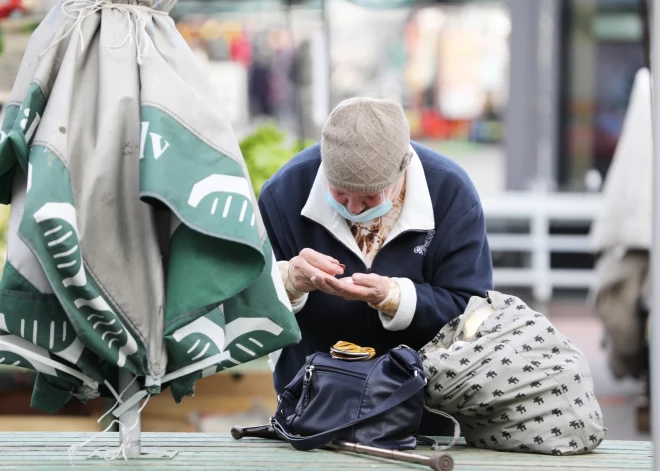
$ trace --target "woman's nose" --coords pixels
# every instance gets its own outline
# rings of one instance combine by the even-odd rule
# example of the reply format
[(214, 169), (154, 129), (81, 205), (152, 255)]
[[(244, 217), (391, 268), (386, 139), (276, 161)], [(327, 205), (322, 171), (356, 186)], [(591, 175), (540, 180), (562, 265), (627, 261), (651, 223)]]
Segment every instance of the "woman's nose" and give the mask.
[(348, 201), (347, 207), (349, 211), (353, 214), (358, 214), (362, 212), (364, 210), (365, 206), (363, 202), (358, 200), (350, 199)]

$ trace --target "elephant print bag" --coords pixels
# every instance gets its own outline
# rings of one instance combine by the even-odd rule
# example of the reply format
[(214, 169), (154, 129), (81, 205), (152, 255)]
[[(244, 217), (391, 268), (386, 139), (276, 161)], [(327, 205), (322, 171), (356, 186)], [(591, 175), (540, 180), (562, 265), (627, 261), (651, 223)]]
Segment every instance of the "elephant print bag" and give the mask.
[(561, 455), (583, 454), (595, 449), (606, 436), (602, 413), (594, 392), (590, 369), (585, 357), (569, 339), (556, 330), (544, 315), (533, 310), (516, 297), (489, 290), (486, 298), (472, 297), (463, 315), (446, 325), (435, 338), (420, 351), (428, 380), (425, 402), (428, 410), (451, 414), (460, 423), (468, 445), (496, 450)]

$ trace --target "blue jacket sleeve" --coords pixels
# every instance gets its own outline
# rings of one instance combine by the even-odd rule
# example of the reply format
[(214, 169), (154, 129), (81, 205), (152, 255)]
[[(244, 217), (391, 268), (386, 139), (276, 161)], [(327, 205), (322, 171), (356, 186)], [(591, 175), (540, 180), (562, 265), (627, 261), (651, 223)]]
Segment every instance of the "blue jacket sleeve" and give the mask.
[[(480, 203), (476, 202), (468, 211), (457, 218), (434, 242), (434, 249), (427, 254), (432, 256), (427, 261), (430, 281), (425, 283), (414, 283), (406, 279), (397, 281), (401, 288), (401, 301), (400, 310), (392, 320), (392, 326), (384, 325), (390, 330), (400, 330), (404, 329), (415, 337), (427, 339), (434, 335), (447, 323), (462, 314), (471, 296), (485, 296), (485, 291), (493, 289), (492, 274), (492, 261), (487, 239), (484, 215)], [(410, 301), (416, 297), (416, 303)], [(397, 323), (399, 328), (392, 328)], [(403, 317), (397, 320), (400, 313)]]

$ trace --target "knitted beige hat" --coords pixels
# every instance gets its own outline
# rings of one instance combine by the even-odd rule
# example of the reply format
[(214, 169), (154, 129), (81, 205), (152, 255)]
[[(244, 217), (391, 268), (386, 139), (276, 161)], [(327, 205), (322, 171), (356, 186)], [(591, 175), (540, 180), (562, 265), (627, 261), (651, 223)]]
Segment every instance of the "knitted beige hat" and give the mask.
[(359, 97), (342, 101), (331, 113), (322, 130), (321, 153), (325, 175), (332, 186), (348, 191), (379, 192), (391, 187), (403, 174), (412, 156), (410, 149), (410, 130), (401, 105), (395, 101), (382, 99), (364, 98)]

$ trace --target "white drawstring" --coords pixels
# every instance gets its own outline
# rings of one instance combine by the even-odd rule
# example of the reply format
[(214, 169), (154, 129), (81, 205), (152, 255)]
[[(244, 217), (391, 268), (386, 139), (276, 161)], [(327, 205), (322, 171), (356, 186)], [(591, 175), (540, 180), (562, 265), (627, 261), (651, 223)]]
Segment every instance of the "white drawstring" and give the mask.
[(99, 436), (107, 432), (112, 428), (115, 423), (120, 424), (119, 420), (113, 420), (108, 426), (107, 428), (100, 432), (92, 436), (92, 437), (81, 444), (77, 445), (73, 445), (69, 447), (68, 452), (69, 457), (71, 466), (74, 467), (73, 459), (78, 450), (84, 447), (88, 444), (94, 440)]
[(98, 390), (98, 382), (92, 378), (73, 368), (53, 360), (51, 358), (44, 356), (44, 355), (20, 346), (10, 341), (17, 337), (10, 335), (0, 339), (0, 351), (7, 351), (23, 357), (37, 364), (42, 364), (63, 372), (81, 380), (82, 382), (92, 390)]
[(123, 41), (118, 45), (109, 45), (108, 49), (118, 49), (131, 44), (133, 40), (133, 32), (135, 36), (137, 63), (141, 65), (144, 57), (149, 49), (151, 41), (146, 31), (147, 19), (144, 14), (148, 13), (154, 15), (168, 15), (166, 11), (157, 10), (140, 5), (130, 4), (121, 4), (113, 3), (109, 0), (62, 0), (61, 11), (68, 17), (74, 19), (73, 24), (60, 38), (52, 43), (38, 55), (39, 60), (47, 52), (70, 35), (77, 28), (80, 39), (81, 52), (85, 50), (84, 37), (82, 31), (82, 23), (87, 17), (104, 9), (113, 9), (118, 10), (126, 16), (128, 32)]
[[(124, 442), (123, 444), (122, 442), (113, 455), (110, 454), (112, 450), (107, 450), (104, 458), (106, 462), (107, 461), (113, 461), (117, 459), (120, 455), (127, 461), (126, 449), (132, 445), (130, 443)], [(140, 415), (141, 413), (148, 403), (151, 395), (147, 395), (146, 399), (140, 408), (137, 413), (137, 417), (135, 423), (130, 427), (124, 429), (123, 434), (127, 436), (131, 434), (129, 433), (138, 426), (140, 422)], [(124, 427), (126, 426), (117, 420), (115, 421), (119, 423), (120, 427)]]
[(122, 403), (123, 402), (120, 396), (115, 390), (110, 383), (106, 380), (104, 382), (105, 385), (110, 391), (115, 398), (118, 403)]
[(106, 386), (108, 387), (116, 399), (116, 401), (111, 408), (102, 415), (97, 421), (97, 423), (101, 423), (101, 421), (115, 409), (118, 405), (123, 404), (122, 397), (131, 385), (138, 379), (136, 375), (131, 382), (127, 385), (121, 393), (117, 394), (108, 381), (105, 381)]
[(457, 443), (460, 438), (460, 425), (454, 417), (447, 413), (430, 407), (425, 404), (424, 406), (426, 410), (430, 412), (444, 417), (450, 419), (454, 424), (454, 435), (449, 445), (441, 446), (437, 444), (432, 446), (432, 450), (443, 451), (447, 450), (451, 448)]
[[(111, 429), (117, 423), (121, 428), (126, 426), (120, 421), (115, 419), (102, 431), (95, 434), (87, 440), (80, 444), (69, 446), (68, 453), (71, 466), (75, 466), (73, 463), (73, 459), (78, 451)], [(113, 450), (107, 450), (104, 457), (105, 461), (112, 461), (117, 459), (121, 455), (127, 461), (126, 450), (130, 444), (126, 443), (121, 443), (119, 447), (111, 454)], [(133, 379), (116, 398), (117, 400), (97, 421), (98, 424), (120, 404), (123, 403), (122, 397), (133, 383), (137, 380), (137, 375)], [(140, 414), (146, 406), (150, 399), (151, 395), (147, 395), (146, 399), (138, 411), (135, 423), (130, 427), (124, 429), (123, 433), (127, 435), (138, 426), (140, 419)]]

